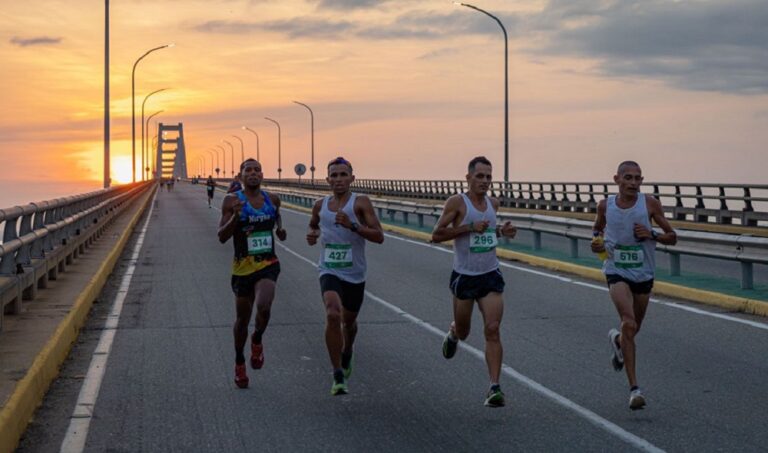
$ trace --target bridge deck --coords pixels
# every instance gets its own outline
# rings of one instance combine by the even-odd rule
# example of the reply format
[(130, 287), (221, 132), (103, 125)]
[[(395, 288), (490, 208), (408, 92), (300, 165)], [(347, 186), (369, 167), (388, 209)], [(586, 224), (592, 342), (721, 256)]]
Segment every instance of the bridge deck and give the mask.
[[(487, 383), (480, 317), (476, 312), (467, 346), (448, 362), (440, 354), (441, 335), (452, 318), (447, 284), (453, 257), (441, 247), (431, 247), (388, 235), (383, 246), (368, 245), (368, 294), (361, 313), (354, 369), (348, 396), (331, 397), (329, 366), (323, 338), (324, 317), (314, 263), (320, 251), (304, 243), (308, 215), (293, 210), (283, 212), (289, 239), (277, 248), (282, 267), (271, 323), (265, 337), (266, 365), (261, 371), (249, 370), (251, 389), (238, 391), (232, 383), (233, 353), (231, 329), (234, 313), (229, 281), (232, 246), (218, 244), (215, 233), (220, 211), (207, 208), (203, 186), (176, 185), (174, 192), (159, 192), (125, 302), (87, 438), (87, 451), (398, 451), (481, 451), (626, 450), (628, 444), (670, 450), (714, 451), (723, 450), (758, 451), (768, 445), (763, 412), (768, 402), (764, 386), (767, 372), (768, 326), (762, 318), (719, 314), (713, 309), (695, 313), (661, 301), (652, 304), (639, 338), (639, 378), (647, 393), (650, 407), (640, 412), (628, 411), (626, 378), (609, 368), (607, 330), (618, 322), (603, 286), (517, 264), (502, 267), (507, 284), (505, 317), (501, 327), (507, 367), (501, 383), (507, 394), (509, 407), (493, 410), (481, 406)], [(49, 451), (60, 446), (86, 369), (110, 306), (98, 303), (84, 335), (21, 444), (20, 451)], [(116, 294), (115, 283), (101, 297), (108, 302)]]

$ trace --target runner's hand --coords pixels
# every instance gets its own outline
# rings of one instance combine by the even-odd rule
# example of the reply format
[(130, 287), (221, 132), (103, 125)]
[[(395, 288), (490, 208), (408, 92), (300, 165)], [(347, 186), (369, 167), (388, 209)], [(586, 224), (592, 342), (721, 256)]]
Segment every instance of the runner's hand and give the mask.
[(471, 225), (471, 229), (477, 233), (483, 233), (487, 229), (490, 224), (491, 223), (487, 220), (482, 220), (484, 221), (474, 222)]
[(636, 239), (641, 240), (647, 239), (651, 239), (652, 237), (650, 230), (648, 229), (644, 226), (640, 224), (635, 223), (634, 226), (634, 235)]
[(338, 211), (335, 218), (335, 223), (344, 227), (345, 228), (350, 229), (352, 225), (352, 223), (348, 215), (343, 212)]
[(320, 230), (318, 229), (310, 229), (306, 236), (306, 238), (308, 245), (312, 246), (316, 244), (318, 239), (320, 235)]
[(512, 225), (511, 221), (506, 221), (502, 226), (500, 231), (502, 236), (509, 238), (513, 238), (515, 237), (517, 232), (517, 228), (513, 225)]
[(287, 237), (287, 233), (285, 229), (281, 228), (277, 228), (275, 232), (279, 240), (284, 241), (285, 241)]

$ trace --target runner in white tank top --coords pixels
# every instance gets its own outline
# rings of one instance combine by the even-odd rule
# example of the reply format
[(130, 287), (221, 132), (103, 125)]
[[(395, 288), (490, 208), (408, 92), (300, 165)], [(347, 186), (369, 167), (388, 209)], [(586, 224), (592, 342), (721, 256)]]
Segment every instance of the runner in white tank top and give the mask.
[[(655, 267), (655, 246), (657, 241), (670, 246), (676, 244), (676, 234), (665, 217), (661, 203), (655, 198), (645, 195), (639, 191), (643, 180), (641, 169), (635, 161), (625, 161), (619, 165), (614, 180), (619, 190), (619, 194), (600, 201), (594, 227), (594, 233), (598, 238), (604, 234), (604, 241), (592, 241), (592, 251), (596, 253), (607, 251), (609, 255), (602, 267), (608, 283), (610, 296), (621, 319), (620, 329), (609, 329), (609, 341), (613, 368), (618, 371), (625, 367), (630, 389), (629, 407), (634, 410), (643, 408), (647, 402), (637, 382), (636, 371), (636, 348), (634, 339), (641, 327), (647, 308), (653, 283)], [(662, 235), (652, 229), (651, 218), (663, 231)]]
[(454, 241), (454, 264), (449, 286), (453, 294), (453, 304), (454, 320), (443, 342), (443, 356), (449, 360), (456, 352), (458, 341), (466, 339), (470, 329), (472, 310), (476, 301), (481, 311), (484, 321), (486, 359), (489, 371), (490, 385), (485, 402), (485, 406), (496, 407), (505, 406), (505, 399), (499, 381), (503, 352), (498, 332), (503, 312), (503, 301), (504, 281), (500, 271), (496, 251), (499, 236), (513, 238), (517, 231), (508, 221), (502, 226), (497, 225), (496, 216), (500, 202), (487, 196), (492, 176), (492, 165), (485, 157), (477, 157), (469, 161), (467, 179), (469, 189), (467, 193), (452, 196), (446, 202), (443, 212), (434, 229), (432, 236), (432, 242)]
[(325, 339), (333, 371), (332, 395), (348, 394), (348, 380), (351, 374), (353, 345), (357, 331), (356, 320), (363, 301), (366, 275), (365, 242), (383, 243), (384, 238), (382, 229), (368, 196), (353, 194), (349, 189), (354, 179), (351, 163), (340, 157), (329, 162), (327, 179), (333, 194), (317, 201), (313, 208), (306, 240), (311, 247), (320, 241), (321, 249), (319, 264), (321, 292), (326, 311)]

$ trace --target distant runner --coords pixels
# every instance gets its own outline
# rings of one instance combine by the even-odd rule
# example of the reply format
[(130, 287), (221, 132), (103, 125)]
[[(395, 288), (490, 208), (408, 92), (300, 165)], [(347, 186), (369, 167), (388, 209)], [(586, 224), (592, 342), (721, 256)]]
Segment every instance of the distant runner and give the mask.
[(232, 271), (231, 286), (235, 294), (236, 310), (236, 321), (233, 328), (235, 348), (235, 384), (241, 388), (248, 388), (249, 379), (246, 373), (244, 349), (248, 336), (248, 326), (255, 301), (257, 309), (255, 320), (255, 330), (251, 338), (251, 352), (250, 363), (252, 368), (261, 369), (264, 363), (262, 337), (267, 327), (270, 317), (277, 279), (280, 272), (280, 265), (274, 250), (273, 228), (277, 237), (283, 242), (286, 238), (286, 232), (283, 228), (279, 212), (280, 200), (278, 196), (260, 189), (263, 178), (261, 164), (253, 159), (247, 159), (240, 166), (245, 186), (243, 190), (228, 195), (224, 198), (218, 236), (221, 243), (225, 243), (232, 236), (235, 254)]
[(210, 174), (206, 182), (207, 197), (209, 208), (211, 208), (212, 202), (214, 195), (216, 184), (213, 179), (211, 175)]
[(309, 245), (315, 245), (319, 238), (322, 249), (319, 264), (321, 292), (326, 311), (325, 339), (333, 371), (332, 395), (348, 394), (347, 382), (352, 372), (353, 345), (357, 332), (357, 317), (364, 299), (366, 269), (365, 240), (381, 244), (384, 239), (382, 228), (368, 197), (350, 192), (350, 186), (354, 179), (352, 165), (341, 156), (329, 162), (327, 181), (333, 193), (317, 201), (313, 208), (306, 239)]
[[(596, 253), (607, 251), (607, 257), (602, 267), (606, 277), (610, 296), (621, 319), (620, 330), (613, 328), (609, 331), (612, 367), (618, 372), (625, 366), (630, 388), (629, 408), (633, 410), (642, 409), (646, 404), (646, 399), (636, 379), (636, 347), (634, 339), (641, 327), (647, 308), (654, 281), (656, 242), (673, 246), (676, 242), (676, 234), (665, 217), (660, 201), (639, 191), (643, 180), (640, 166), (634, 161), (624, 161), (618, 167), (614, 180), (620, 192), (600, 201), (593, 229), (596, 237), (604, 236), (604, 241), (592, 241), (592, 251)], [(651, 218), (664, 232), (660, 234), (652, 229)]]
[(432, 236), (433, 243), (454, 240), (454, 253), (453, 270), (449, 284), (453, 297), (454, 320), (443, 342), (443, 356), (448, 360), (455, 355), (459, 340), (465, 340), (469, 334), (474, 303), (478, 305), (484, 320), (485, 354), (490, 380), (490, 384), (484, 404), (489, 407), (500, 407), (505, 405), (505, 396), (501, 389), (499, 382), (503, 351), (499, 333), (500, 324), (503, 313), (503, 293), (505, 285), (496, 255), (497, 237), (514, 238), (517, 230), (509, 221), (497, 226), (496, 214), (499, 208), (499, 201), (487, 195), (492, 179), (492, 165), (485, 157), (476, 157), (469, 162), (467, 178), (469, 192), (452, 196), (446, 202), (443, 212), (434, 229)]

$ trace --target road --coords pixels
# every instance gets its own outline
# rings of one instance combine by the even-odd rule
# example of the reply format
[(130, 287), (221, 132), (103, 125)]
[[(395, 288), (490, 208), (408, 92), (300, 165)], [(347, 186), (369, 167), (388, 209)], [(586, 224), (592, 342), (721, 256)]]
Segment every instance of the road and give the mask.
[[(282, 267), (271, 323), (264, 339), (266, 363), (262, 371), (249, 370), (251, 388), (239, 391), (232, 382), (234, 356), (231, 327), (235, 312), (229, 282), (232, 244), (219, 245), (215, 234), (220, 212), (207, 207), (203, 187), (177, 184), (174, 192), (159, 193), (142, 235), (137, 232), (116, 275), (100, 299), (82, 336), (20, 445), (19, 452), (58, 452), (74, 419), (86, 451), (565, 451), (767, 451), (768, 433), (765, 427), (768, 326), (764, 318), (719, 313), (716, 309), (666, 299), (654, 301), (638, 338), (639, 358), (638, 376), (649, 401), (645, 411), (629, 411), (626, 377), (610, 368), (607, 331), (619, 322), (603, 285), (515, 263), (502, 263), (507, 287), (501, 336), (505, 351), (501, 385), (507, 395), (508, 407), (492, 410), (482, 405), (487, 386), (481, 319), (476, 312), (470, 336), (450, 362), (440, 355), (442, 336), (452, 318), (448, 282), (452, 259), (450, 249), (388, 234), (383, 245), (368, 244), (368, 290), (361, 314), (349, 395), (332, 398), (330, 368), (323, 338), (324, 315), (314, 263), (321, 251), (304, 243), (308, 214), (284, 208), (288, 239), (277, 248)], [(104, 360), (109, 351), (91, 417), (72, 417), (81, 388), (93, 355)], [(104, 329), (115, 298), (123, 300), (118, 327)], [(115, 338), (109, 350), (96, 345), (104, 331)], [(140, 243), (135, 262), (131, 260), (132, 247)]]

